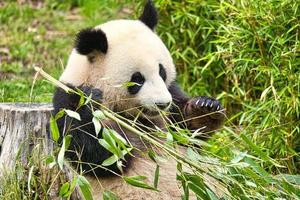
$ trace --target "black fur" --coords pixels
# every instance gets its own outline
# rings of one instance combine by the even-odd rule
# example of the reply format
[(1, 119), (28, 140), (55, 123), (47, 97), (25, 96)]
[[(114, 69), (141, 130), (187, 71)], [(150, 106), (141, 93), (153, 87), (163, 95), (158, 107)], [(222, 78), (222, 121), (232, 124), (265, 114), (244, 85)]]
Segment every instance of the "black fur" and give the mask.
[(77, 35), (75, 41), (75, 48), (79, 53), (83, 55), (87, 55), (93, 52), (94, 51), (98, 51), (104, 53), (106, 53), (108, 49), (108, 42), (105, 34), (102, 30), (98, 29), (96, 30), (91, 28), (87, 28), (80, 31)]
[[(189, 99), (187, 95), (183, 92), (182, 91), (176, 83), (177, 82), (173, 82), (170, 86), (169, 88), (169, 92), (170, 92), (172, 96), (173, 104), (169, 110), (171, 114), (170, 116), (171, 120), (175, 123), (184, 121), (184, 117), (183, 112), (185, 104), (187, 103)], [(179, 123), (179, 125), (182, 125), (184, 123)]]
[(162, 78), (165, 82), (167, 78), (167, 76), (166, 71), (163, 65), (161, 64), (159, 64), (159, 74)]
[(148, 0), (145, 6), (142, 14), (139, 19), (146, 25), (151, 29), (153, 30), (157, 24), (158, 22), (158, 15), (156, 9), (153, 4), (151, 0)]
[(132, 95), (133, 95), (137, 94), (143, 85), (145, 81), (145, 79), (143, 75), (139, 72), (135, 72), (132, 76), (130, 82), (135, 83), (137, 83), (131, 86), (130, 86), (127, 88), (129, 93)]
[[(57, 88), (53, 98), (53, 102), (54, 110), (52, 114), (54, 115), (62, 109), (69, 109), (75, 111), (80, 114), (81, 121), (76, 120), (71, 118), (67, 116), (59, 119), (57, 122), (61, 136), (60, 141), (68, 131), (72, 136), (70, 147), (66, 153), (66, 157), (70, 158), (71, 160), (75, 162), (79, 160), (88, 163), (92, 163), (91, 165), (87, 164), (77, 164), (74, 166), (81, 167), (82, 171), (90, 171), (89, 173), (87, 174), (93, 175), (95, 174), (100, 177), (112, 175), (110, 172), (100, 167), (96, 168), (95, 164), (96, 165), (100, 165), (105, 159), (109, 158), (112, 154), (99, 144), (97, 139), (93, 137), (89, 136), (89, 134), (96, 136), (94, 126), (92, 122), (93, 115), (90, 106), (85, 105), (77, 109), (80, 98), (80, 96), (76, 94), (69, 94), (61, 89)], [(95, 100), (100, 102), (102, 98), (102, 91), (85, 86), (78, 88), (88, 95), (92, 94), (92, 98)], [(121, 173), (117, 167), (115, 164), (108, 167), (107, 168), (117, 173)], [(99, 133), (98, 138), (101, 139), (101, 133)], [(95, 110), (97, 109), (96, 105), (93, 105)], [(80, 159), (76, 153), (80, 154)], [(75, 89), (75, 88), (69, 85), (69, 87)], [(125, 163), (126, 167), (129, 161)], [(93, 167), (94, 169), (90, 172)]]

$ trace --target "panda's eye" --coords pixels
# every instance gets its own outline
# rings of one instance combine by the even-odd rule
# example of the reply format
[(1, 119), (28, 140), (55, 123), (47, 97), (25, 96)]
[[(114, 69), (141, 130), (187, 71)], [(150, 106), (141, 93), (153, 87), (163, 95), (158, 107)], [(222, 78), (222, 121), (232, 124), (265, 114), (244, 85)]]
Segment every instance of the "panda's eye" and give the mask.
[(133, 95), (138, 93), (143, 84), (144, 84), (145, 80), (144, 76), (139, 72), (134, 72), (136, 73), (132, 74), (130, 82), (137, 83), (133, 85), (128, 87), (128, 92)]
[(163, 80), (164, 81), (166, 81), (167, 75), (166, 76), (166, 71), (162, 64), (159, 64), (159, 74)]

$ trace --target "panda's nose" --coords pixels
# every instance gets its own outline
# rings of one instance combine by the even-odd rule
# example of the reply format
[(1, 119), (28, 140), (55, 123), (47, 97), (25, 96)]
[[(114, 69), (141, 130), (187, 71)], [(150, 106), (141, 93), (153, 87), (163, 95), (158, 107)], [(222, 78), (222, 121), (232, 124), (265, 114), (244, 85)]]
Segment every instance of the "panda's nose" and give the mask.
[(155, 104), (159, 109), (164, 110), (170, 106), (171, 102), (167, 102), (169, 103), (155, 103)]

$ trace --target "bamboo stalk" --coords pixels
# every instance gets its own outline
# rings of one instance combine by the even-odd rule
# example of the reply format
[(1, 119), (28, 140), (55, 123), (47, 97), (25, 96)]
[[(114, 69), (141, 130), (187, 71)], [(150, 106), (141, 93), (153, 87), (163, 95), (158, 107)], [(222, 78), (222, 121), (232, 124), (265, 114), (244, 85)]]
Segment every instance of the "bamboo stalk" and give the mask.
[[(157, 146), (168, 153), (173, 156), (177, 159), (193, 167), (201, 172), (206, 172), (199, 165), (194, 162), (190, 160), (185, 158), (185, 156), (184, 156), (179, 153), (155, 140), (142, 132), (131, 126), (117, 117), (115, 116), (112, 113), (109, 109), (104, 106), (93, 100), (91, 100), (92, 102), (97, 104), (100, 105), (103, 110), (102, 111), (107, 117), (119, 124), (123, 127), (137, 135), (143, 138), (149, 142)], [(59, 81), (58, 81), (44, 71), (40, 68), (38, 67), (33, 68), (44, 77), (56, 86), (61, 88), (65, 90), (66, 92), (70, 92), (74, 93), (79, 94), (78, 92), (68, 87)]]

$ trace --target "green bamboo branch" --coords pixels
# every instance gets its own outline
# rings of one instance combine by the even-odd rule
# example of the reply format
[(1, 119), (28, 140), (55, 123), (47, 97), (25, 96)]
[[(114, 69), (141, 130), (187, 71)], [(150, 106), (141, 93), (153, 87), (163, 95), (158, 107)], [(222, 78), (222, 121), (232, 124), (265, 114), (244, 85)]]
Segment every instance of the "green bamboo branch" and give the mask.
[(184, 156), (177, 152), (167, 146), (166, 146), (150, 137), (146, 134), (136, 129), (125, 122), (116, 117), (112, 114), (109, 112), (105, 110), (101, 111), (109, 118), (117, 123), (126, 129), (141, 137), (151, 143), (166, 151), (168, 153), (173, 156), (177, 159), (183, 162), (188, 164), (198, 170), (202, 172), (206, 172), (201, 167), (194, 162), (185, 158)]
[[(201, 172), (206, 172), (199, 165), (194, 162), (190, 160), (185, 158), (184, 156), (170, 148), (155, 140), (144, 133), (131, 126), (122, 120), (115, 116), (113, 115), (117, 115), (116, 113), (112, 114), (112, 111), (111, 111), (107, 108), (98, 102), (92, 99), (91, 100), (92, 102), (97, 104), (101, 106), (102, 111), (105, 115), (106, 116), (120, 125), (126, 129), (141, 137), (147, 141), (157, 146), (176, 158), (177, 159), (184, 163), (186, 163)], [(70, 88), (54, 78), (47, 73), (45, 71), (38, 67), (34, 67), (35, 70), (49, 81), (55, 85), (56, 86), (61, 88), (67, 92), (75, 93), (79, 95), (81, 95), (76, 91)]]

